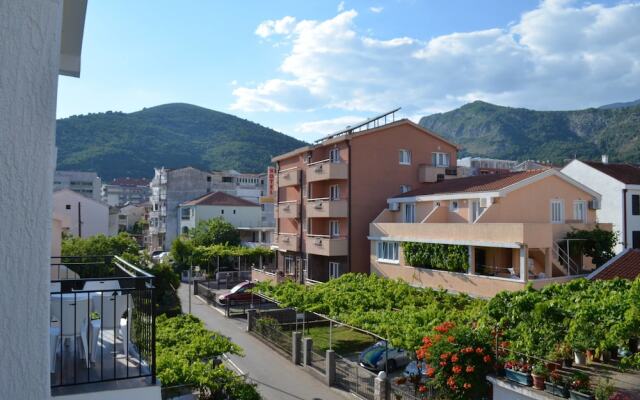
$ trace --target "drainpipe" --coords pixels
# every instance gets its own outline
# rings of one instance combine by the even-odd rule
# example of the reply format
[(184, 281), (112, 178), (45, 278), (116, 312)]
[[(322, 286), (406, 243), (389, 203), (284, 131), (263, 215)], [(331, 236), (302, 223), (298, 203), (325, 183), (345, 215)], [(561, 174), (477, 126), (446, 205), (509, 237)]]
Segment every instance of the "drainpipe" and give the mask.
[(352, 180), (351, 168), (352, 160), (351, 149), (351, 145), (350, 140), (347, 140), (348, 154), (348, 210), (348, 250), (347, 261), (349, 269), (349, 272), (352, 272), (351, 258), (352, 244), (352, 235), (351, 231), (352, 219), (351, 211), (352, 207), (352, 190), (351, 186)]
[[(304, 283), (303, 280), (303, 267), (304, 259), (308, 257), (305, 253), (302, 252), (303, 234), (302, 225), (303, 227), (303, 207), (307, 207), (303, 202), (303, 185), (307, 185), (306, 178), (306, 171), (303, 175), (303, 168), (300, 168), (300, 171), (297, 172), (299, 176), (300, 185), (299, 196), (299, 204), (298, 211), (299, 227), (298, 225), (299, 237), (298, 239), (299, 243), (299, 255), (298, 260), (300, 260), (300, 268), (296, 268), (296, 274), (300, 269), (300, 277), (297, 277), (300, 283)], [(306, 219), (306, 211), (304, 216)]]
[[(278, 213), (277, 218), (274, 212), (275, 226), (275, 234), (278, 235), (279, 233), (279, 213), (280, 213), (278, 201), (279, 201), (279, 188), (280, 190), (279, 181), (279, 173), (280, 169), (279, 166), (279, 162), (276, 162), (275, 171), (276, 188), (275, 195), (275, 201), (274, 205), (278, 208)], [(279, 270), (278, 260), (280, 251), (278, 250), (275, 255), (275, 260), (276, 282), (277, 280), (277, 274)]]
[(627, 188), (623, 189), (623, 205), (622, 209), (623, 215), (623, 221), (622, 238), (623, 250), (627, 248), (627, 196)]

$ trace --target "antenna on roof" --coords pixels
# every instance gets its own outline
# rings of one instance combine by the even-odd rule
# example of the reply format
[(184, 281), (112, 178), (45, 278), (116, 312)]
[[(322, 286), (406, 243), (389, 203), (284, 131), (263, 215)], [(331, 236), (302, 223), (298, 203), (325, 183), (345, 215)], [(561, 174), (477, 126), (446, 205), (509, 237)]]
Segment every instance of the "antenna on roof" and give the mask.
[(316, 144), (339, 136), (346, 135), (365, 130), (379, 127), (385, 125), (389, 123), (395, 122), (395, 113), (401, 109), (400, 107), (387, 112), (368, 119), (356, 124), (352, 126), (348, 126), (344, 129), (333, 133), (315, 141)]

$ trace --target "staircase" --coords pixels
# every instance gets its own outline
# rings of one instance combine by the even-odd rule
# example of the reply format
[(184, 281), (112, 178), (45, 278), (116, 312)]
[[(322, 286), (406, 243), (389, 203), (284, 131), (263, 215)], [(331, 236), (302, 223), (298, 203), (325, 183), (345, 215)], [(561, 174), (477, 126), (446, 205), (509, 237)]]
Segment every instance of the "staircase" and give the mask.
[(562, 274), (566, 276), (575, 275), (580, 275), (582, 272), (582, 267), (572, 260), (567, 251), (560, 247), (557, 243), (553, 243), (552, 252), (552, 263), (553, 267), (559, 270)]

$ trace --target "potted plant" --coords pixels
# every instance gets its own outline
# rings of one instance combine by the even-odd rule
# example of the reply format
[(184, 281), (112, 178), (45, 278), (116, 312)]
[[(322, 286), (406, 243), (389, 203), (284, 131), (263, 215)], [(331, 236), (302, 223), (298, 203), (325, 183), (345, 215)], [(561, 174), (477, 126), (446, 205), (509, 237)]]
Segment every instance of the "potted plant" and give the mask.
[(507, 379), (522, 385), (531, 386), (532, 384), (532, 377), (530, 372), (530, 368), (529, 364), (520, 361), (514, 360), (510, 360), (505, 363), (505, 375)]
[(559, 356), (562, 360), (562, 365), (567, 368), (568, 368), (572, 367), (573, 361), (573, 354), (572, 349), (570, 344), (566, 342), (562, 342), (564, 343), (559, 344), (557, 348), (558, 354)]
[(587, 361), (587, 357), (585, 353), (585, 349), (576, 347), (573, 351), (574, 357), (574, 363), (581, 366), (586, 365)]
[(615, 390), (613, 386), (610, 382), (609, 378), (605, 379), (599, 379), (598, 383), (595, 389), (595, 398), (598, 400), (602, 399), (609, 400), (613, 395)]
[(549, 376), (549, 381), (545, 381), (545, 391), (551, 394), (559, 397), (568, 398), (569, 396), (569, 392), (567, 383), (563, 377), (558, 370), (554, 370)]
[(589, 376), (581, 372), (577, 372), (572, 375), (570, 389), (570, 399), (577, 400), (594, 400), (595, 398), (593, 390), (591, 389)]
[(531, 373), (534, 388), (540, 390), (544, 390), (545, 388), (544, 382), (549, 373), (548, 369), (543, 362), (537, 362), (533, 367)]

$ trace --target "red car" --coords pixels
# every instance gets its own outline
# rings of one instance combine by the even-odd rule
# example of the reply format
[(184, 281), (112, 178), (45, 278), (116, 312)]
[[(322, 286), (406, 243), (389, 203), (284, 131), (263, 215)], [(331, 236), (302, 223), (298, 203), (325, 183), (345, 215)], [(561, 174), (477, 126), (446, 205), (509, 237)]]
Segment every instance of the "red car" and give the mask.
[(256, 285), (250, 281), (245, 281), (238, 284), (231, 289), (229, 293), (218, 296), (218, 301), (220, 304), (233, 303), (250, 302), (252, 299), (252, 295), (249, 291)]

